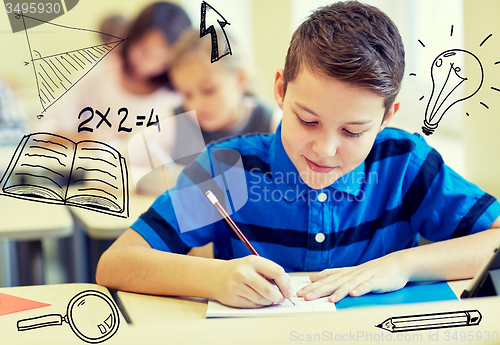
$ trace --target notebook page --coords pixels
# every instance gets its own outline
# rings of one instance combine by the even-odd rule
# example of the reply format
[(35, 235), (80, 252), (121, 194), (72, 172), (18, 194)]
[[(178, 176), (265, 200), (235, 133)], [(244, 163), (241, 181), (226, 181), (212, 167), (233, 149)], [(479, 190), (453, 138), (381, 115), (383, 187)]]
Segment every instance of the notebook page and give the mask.
[[(328, 302), (328, 297), (325, 297), (310, 301), (305, 301), (304, 299), (295, 296), (291, 298), (295, 305), (294, 307), (288, 300), (281, 304), (274, 304), (270, 306), (260, 308), (250, 309), (235, 308), (224, 305), (214, 300), (209, 300), (206, 314), (206, 318), (221, 317), (253, 317), (272, 316), (287, 315), (301, 313), (328, 312), (335, 312), (336, 308), (335, 303)], [(295, 293), (303, 287), (311, 283), (307, 276), (294, 276), (289, 278)]]

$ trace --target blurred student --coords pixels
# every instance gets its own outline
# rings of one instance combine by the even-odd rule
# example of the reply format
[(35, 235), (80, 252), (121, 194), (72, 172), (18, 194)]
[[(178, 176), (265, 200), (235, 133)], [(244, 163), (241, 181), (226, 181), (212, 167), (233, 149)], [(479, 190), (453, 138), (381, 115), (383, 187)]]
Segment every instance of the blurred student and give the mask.
[[(123, 36), (127, 39), (112, 51), (119, 49), (118, 54), (109, 54), (87, 75), (72, 88), (57, 104), (56, 113), (52, 118), (51, 130), (76, 140), (89, 139), (106, 142), (126, 155), (127, 139), (133, 130), (137, 131), (142, 128), (136, 125), (137, 116), (145, 116), (144, 128), (150, 118), (153, 122), (171, 116), (174, 108), (180, 104), (180, 98), (172, 89), (168, 76), (165, 72), (170, 68), (172, 46), (177, 40), (183, 31), (191, 27), (190, 19), (182, 8), (174, 4), (166, 2), (156, 2), (146, 7), (127, 27)], [(113, 33), (121, 29), (114, 27)]]
[[(196, 143), (190, 139), (194, 135), (199, 135), (199, 127), (205, 144), (219, 139), (237, 134), (244, 134), (256, 132), (265, 133), (274, 132), (281, 118), (280, 113), (273, 114), (272, 109), (265, 105), (256, 97), (251, 89), (251, 80), (249, 70), (242, 53), (233, 38), (229, 38), (232, 49), (232, 55), (227, 55), (212, 64), (211, 59), (212, 42), (209, 35), (200, 39), (198, 30), (192, 29), (184, 33), (173, 48), (170, 72), (170, 77), (175, 88), (182, 97), (182, 105), (175, 110), (176, 115), (195, 110), (196, 116), (191, 122), (177, 121), (173, 146), (172, 155), (177, 163), (187, 165), (195, 159), (196, 155), (185, 156), (182, 152), (193, 152), (195, 148), (189, 148)], [(219, 52), (223, 50), (224, 41), (219, 39)], [(224, 37), (222, 33), (218, 31), (218, 37)]]

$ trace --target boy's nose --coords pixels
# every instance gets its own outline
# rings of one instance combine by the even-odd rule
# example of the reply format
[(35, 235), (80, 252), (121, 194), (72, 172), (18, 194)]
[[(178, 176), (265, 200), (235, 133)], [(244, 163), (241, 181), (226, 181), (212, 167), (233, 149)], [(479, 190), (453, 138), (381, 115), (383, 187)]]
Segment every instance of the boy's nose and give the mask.
[(323, 158), (327, 158), (335, 156), (336, 152), (337, 152), (338, 144), (337, 140), (334, 136), (330, 135), (326, 135), (318, 138), (318, 139), (314, 141), (313, 145), (313, 149), (317, 155)]

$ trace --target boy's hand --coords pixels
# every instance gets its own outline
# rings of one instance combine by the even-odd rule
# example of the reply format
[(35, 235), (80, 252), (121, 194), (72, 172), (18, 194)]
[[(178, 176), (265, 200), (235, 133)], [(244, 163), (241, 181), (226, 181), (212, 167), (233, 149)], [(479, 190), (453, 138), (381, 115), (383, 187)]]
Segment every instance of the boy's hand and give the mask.
[(216, 284), (214, 291), (214, 298), (224, 304), (235, 307), (248, 308), (255, 308), (273, 304), (274, 303), (282, 303), (285, 299), (278, 289), (268, 279), (273, 279), (282, 292), (288, 297), (293, 297), (293, 292), (290, 283), (289, 276), (282, 267), (267, 259), (253, 255), (247, 257), (225, 261), (219, 273), (213, 282)]
[(297, 292), (297, 296), (302, 297), (306, 300), (312, 300), (329, 295), (329, 302), (337, 302), (343, 298), (348, 294), (352, 296), (360, 296), (370, 292), (385, 292), (397, 290), (405, 286), (410, 277), (404, 266), (402, 258), (395, 252), (374, 260), (370, 261), (358, 266), (353, 267), (330, 269), (326, 269), (318, 273), (313, 274), (309, 277), (313, 283), (303, 288)]

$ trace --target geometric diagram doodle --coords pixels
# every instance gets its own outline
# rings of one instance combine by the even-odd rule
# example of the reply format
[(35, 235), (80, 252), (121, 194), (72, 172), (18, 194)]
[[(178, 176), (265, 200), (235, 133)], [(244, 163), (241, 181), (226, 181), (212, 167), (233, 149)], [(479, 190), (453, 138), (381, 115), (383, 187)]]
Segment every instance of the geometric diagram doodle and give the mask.
[[(42, 114), (69, 91), (78, 82), (85, 76), (105, 57), (118, 46), (125, 41), (125, 39), (108, 34), (92, 30), (70, 27), (52, 23), (21, 13), (16, 13), (15, 18), (22, 21), (24, 25), (28, 47), (30, 52), (31, 60), (24, 62), (25, 66), (32, 64), (40, 103), (43, 110)], [(90, 32), (96, 34), (109, 36), (115, 39), (108, 43), (84, 47), (76, 47), (72, 46), (71, 49), (47, 54), (42, 47), (38, 47), (34, 41), (34, 39), (29, 36), (27, 27), (33, 26), (33, 21), (51, 25), (50, 29), (62, 36), (63, 35), (85, 32)], [(63, 41), (65, 45), (73, 44), (75, 40), (72, 39)], [(43, 115), (36, 116), (40, 119)]]
[(82, 340), (88, 343), (95, 344), (103, 342), (109, 339), (118, 331), (120, 320), (118, 309), (112, 300), (106, 295), (99, 291), (93, 290), (86, 290), (79, 293), (72, 298), (68, 304), (65, 317), (59, 314), (51, 314), (20, 320), (16, 323), (18, 331), (26, 331), (49, 326), (61, 326), (63, 322), (68, 323), (72, 331)]

